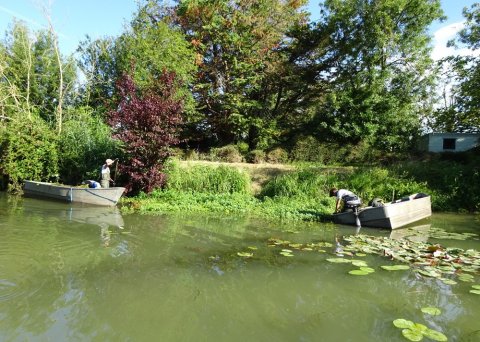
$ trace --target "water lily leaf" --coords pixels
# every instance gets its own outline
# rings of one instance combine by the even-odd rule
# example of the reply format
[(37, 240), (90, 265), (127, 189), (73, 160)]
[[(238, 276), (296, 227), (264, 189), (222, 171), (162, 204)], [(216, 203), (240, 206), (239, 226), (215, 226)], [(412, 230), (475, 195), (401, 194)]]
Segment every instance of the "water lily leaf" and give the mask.
[(415, 331), (424, 332), (428, 330), (428, 327), (422, 324), (418, 323), (414, 323), (414, 326), (411, 328), (410, 329)]
[(282, 255), (288, 257), (293, 257), (294, 255), (289, 252), (283, 251), (279, 253)]
[(427, 330), (423, 332), (423, 335), (435, 341), (438, 341), (443, 342), (448, 341), (448, 339), (443, 333), (436, 331), (432, 329), (427, 329)]
[(464, 272), (475, 273), (478, 271), (478, 267), (472, 266), (465, 266), (460, 269)]
[(480, 290), (470, 290), (469, 292), (473, 294), (475, 294), (480, 295)]
[(425, 307), (420, 309), (424, 313), (431, 315), (439, 315), (441, 314), (441, 310), (435, 307)]
[(414, 331), (409, 329), (403, 329), (402, 331), (402, 335), (406, 338), (411, 341), (421, 341), (423, 338), (423, 336), (422, 332), (418, 331)]
[(480, 285), (472, 285), (472, 288), (475, 289), (480, 290)]
[(423, 275), (429, 277), (438, 278), (442, 275), (441, 274), (432, 270), (421, 270), (421, 269), (417, 271), (417, 272)]
[(259, 249), (255, 246), (249, 246), (248, 249), (252, 250), (256, 250)]
[(384, 265), (386, 266), (381, 266), (381, 268), (389, 271), (406, 270), (410, 269), (411, 268), (407, 265)]
[(290, 243), (288, 246), (292, 248), (297, 248), (297, 249), (302, 247), (302, 244), (298, 243)]
[(474, 282), (474, 276), (470, 274), (460, 274), (458, 277), (458, 279), (464, 282)]
[(292, 253), (292, 250), (286, 249), (282, 249), (282, 252)]
[(404, 319), (397, 319), (393, 321), (394, 326), (398, 328), (405, 329), (409, 329), (413, 327), (414, 326), (414, 322)]
[(351, 261), (354, 266), (361, 267), (366, 267), (367, 265), (367, 263), (365, 261), (361, 260), (353, 260)]
[(313, 249), (309, 247), (304, 247), (306, 248), (302, 248), (302, 250), (307, 251), (312, 251)]
[(354, 275), (367, 275), (371, 273), (371, 272), (359, 269), (355, 270), (352, 270), (348, 272), (349, 274)]
[(246, 258), (254, 256), (253, 255), (253, 253), (245, 252), (237, 252), (237, 255), (241, 257), (246, 257)]
[(324, 250), (318, 250), (319, 253), (326, 253), (326, 251)]
[(328, 261), (334, 263), (350, 263), (351, 261), (347, 259), (341, 258), (328, 258), (330, 259), (325, 259)]
[(448, 285), (456, 285), (457, 283), (456, 281), (446, 278), (440, 278), (440, 280), (444, 283)]
[(372, 273), (376, 271), (372, 268), (368, 267), (360, 267), (360, 270), (363, 271), (370, 273)]

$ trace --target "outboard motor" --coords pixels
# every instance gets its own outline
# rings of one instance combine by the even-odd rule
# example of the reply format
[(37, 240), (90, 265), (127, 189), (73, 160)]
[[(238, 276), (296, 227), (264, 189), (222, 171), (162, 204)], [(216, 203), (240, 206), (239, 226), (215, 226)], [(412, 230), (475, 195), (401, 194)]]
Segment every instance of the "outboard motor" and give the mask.
[(360, 199), (357, 197), (354, 198), (345, 200), (345, 205), (346, 209), (352, 209), (353, 212), (355, 216), (355, 220), (356, 224), (357, 227), (361, 227), (361, 223), (359, 217), (359, 208), (361, 205), (362, 204)]

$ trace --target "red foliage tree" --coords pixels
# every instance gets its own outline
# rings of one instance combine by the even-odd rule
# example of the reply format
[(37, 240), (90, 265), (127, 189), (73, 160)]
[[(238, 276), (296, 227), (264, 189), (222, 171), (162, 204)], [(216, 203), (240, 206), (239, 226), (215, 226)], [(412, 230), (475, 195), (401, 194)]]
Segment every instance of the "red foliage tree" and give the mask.
[(118, 165), (119, 171), (129, 178), (125, 186), (128, 193), (149, 192), (164, 185), (166, 180), (166, 175), (162, 172), (163, 164), (170, 154), (169, 147), (179, 143), (180, 124), (182, 123), (181, 113), (183, 109), (182, 102), (175, 98), (176, 84), (175, 73), (164, 71), (160, 77), (155, 87), (142, 92), (137, 87), (131, 76), (125, 75), (117, 81), (116, 85), (120, 98), (119, 102), (115, 110), (109, 112), (108, 121), (114, 132), (113, 137), (123, 142), (124, 150), (127, 160)]

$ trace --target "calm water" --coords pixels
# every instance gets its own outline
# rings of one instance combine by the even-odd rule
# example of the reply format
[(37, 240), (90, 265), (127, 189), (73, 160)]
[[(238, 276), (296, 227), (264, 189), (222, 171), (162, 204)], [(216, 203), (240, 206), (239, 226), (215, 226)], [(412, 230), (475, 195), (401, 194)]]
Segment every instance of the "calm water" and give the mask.
[[(280, 256), (278, 247), (267, 247), (269, 237), (302, 243), (323, 241), (333, 243), (336, 236), (355, 234), (355, 228), (325, 224), (299, 224), (281, 225), (246, 219), (225, 218), (215, 219), (200, 217), (120, 215), (117, 209), (76, 207), (53, 202), (8, 197), (0, 192), (0, 341), (320, 341), (406, 341), (392, 323), (394, 319), (403, 318), (424, 324), (447, 335), (450, 341), (480, 341), (480, 296), (468, 293), (471, 285), (480, 283), (480, 276), (475, 274), (475, 283), (444, 284), (436, 279), (422, 277), (412, 271), (386, 272), (378, 267), (390, 263), (382, 256), (368, 255), (362, 259), (377, 271), (369, 276), (357, 277), (348, 274), (351, 264), (332, 264), (325, 260), (335, 254), (333, 248), (325, 248), (326, 252), (294, 251), (294, 257)], [(480, 232), (480, 223), (475, 216), (437, 214), (417, 228), (426, 233), (422, 238), (427, 240), (430, 226), (454, 232)], [(480, 249), (478, 237), (466, 241), (446, 240), (429, 240), (447, 246)], [(439, 307), (443, 313), (439, 316), (428, 316), (419, 310), (427, 306)], [(390, 236), (389, 231), (362, 228), (360, 234)], [(239, 257), (237, 252), (253, 251), (254, 257), (247, 259)], [(403, 232), (395, 232), (394, 238), (400, 238)]]

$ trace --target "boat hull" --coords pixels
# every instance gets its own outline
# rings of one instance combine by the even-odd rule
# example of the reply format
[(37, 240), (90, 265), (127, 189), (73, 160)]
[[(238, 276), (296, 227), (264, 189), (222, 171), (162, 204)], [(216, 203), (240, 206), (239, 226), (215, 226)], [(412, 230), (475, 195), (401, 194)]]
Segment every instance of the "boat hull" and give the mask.
[[(383, 228), (396, 229), (431, 216), (431, 201), (430, 196), (414, 199), (416, 194), (409, 196), (409, 200), (389, 203), (382, 207), (368, 207), (360, 209), (358, 216), (362, 226), (378, 228)], [(339, 224), (356, 225), (355, 216), (354, 212), (346, 212), (333, 215), (334, 222)]]
[(125, 188), (121, 187), (103, 188), (79, 188), (60, 185), (57, 185), (50, 183), (29, 181), (25, 181), (23, 192), (25, 196), (30, 197), (44, 198), (71, 203), (83, 203), (104, 206), (115, 206), (124, 192)]

